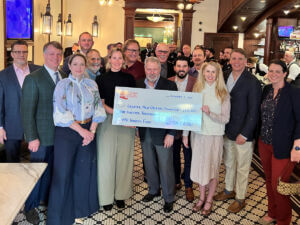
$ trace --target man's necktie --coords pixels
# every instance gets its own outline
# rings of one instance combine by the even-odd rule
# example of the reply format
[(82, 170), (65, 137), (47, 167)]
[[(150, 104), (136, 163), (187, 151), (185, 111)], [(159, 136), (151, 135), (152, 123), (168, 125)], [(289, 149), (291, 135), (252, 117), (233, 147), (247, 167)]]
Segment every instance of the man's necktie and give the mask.
[(57, 84), (58, 83), (60, 79), (59, 78), (59, 73), (57, 72), (54, 73), (55, 77), (55, 84)]

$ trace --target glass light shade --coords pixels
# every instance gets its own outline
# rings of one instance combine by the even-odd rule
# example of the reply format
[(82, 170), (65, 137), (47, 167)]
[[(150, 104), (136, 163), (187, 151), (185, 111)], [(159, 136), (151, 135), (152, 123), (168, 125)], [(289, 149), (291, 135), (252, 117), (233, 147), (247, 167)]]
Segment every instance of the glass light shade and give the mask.
[(42, 17), (42, 33), (45, 34), (51, 34), (52, 32), (53, 17), (52, 16), (50, 13), (50, 4), (48, 3), (46, 8), (46, 12)]
[(189, 3), (189, 5), (188, 3), (185, 7), (186, 10), (188, 10), (192, 9), (193, 5)]
[(99, 4), (102, 6), (106, 4), (106, 0), (99, 0)]
[(68, 21), (67, 19), (66, 26), (65, 35), (68, 36), (72, 36), (73, 24), (71, 20), (71, 14), (68, 15)]
[(99, 25), (97, 21), (97, 16), (94, 16), (94, 22), (92, 24), (92, 36), (94, 37), (98, 37), (98, 31)]
[(113, 4), (113, 0), (108, 0), (107, 5), (110, 6)]
[(57, 36), (61, 36), (62, 34), (62, 17), (60, 13), (58, 16), (58, 21), (56, 23), (56, 30)]
[(159, 22), (164, 20), (164, 17), (158, 16), (148, 16), (147, 19), (153, 22)]
[(184, 9), (184, 4), (183, 3), (179, 3), (178, 5), (177, 3), (177, 8), (181, 10)]

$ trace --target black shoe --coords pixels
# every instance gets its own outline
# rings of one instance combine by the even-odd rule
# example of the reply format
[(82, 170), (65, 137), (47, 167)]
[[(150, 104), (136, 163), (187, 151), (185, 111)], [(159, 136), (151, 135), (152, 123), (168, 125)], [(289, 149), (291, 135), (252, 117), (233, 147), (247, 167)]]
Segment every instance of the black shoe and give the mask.
[(116, 200), (116, 204), (118, 208), (125, 208), (125, 201), (123, 200)]
[(24, 212), (26, 219), (29, 223), (34, 224), (34, 225), (39, 224), (40, 221), (39, 214), (35, 208), (31, 209), (30, 211), (26, 212), (26, 211)]
[(168, 202), (170, 203), (166, 202), (165, 203), (165, 204), (163, 208), (164, 212), (166, 213), (170, 213), (173, 209), (173, 202)]
[(151, 201), (156, 197), (160, 196), (160, 193), (158, 193), (154, 195), (148, 193), (147, 196), (146, 194), (142, 200), (144, 202), (150, 202)]
[(113, 205), (111, 204), (107, 205), (104, 205), (103, 207), (105, 211), (110, 211), (113, 207)]

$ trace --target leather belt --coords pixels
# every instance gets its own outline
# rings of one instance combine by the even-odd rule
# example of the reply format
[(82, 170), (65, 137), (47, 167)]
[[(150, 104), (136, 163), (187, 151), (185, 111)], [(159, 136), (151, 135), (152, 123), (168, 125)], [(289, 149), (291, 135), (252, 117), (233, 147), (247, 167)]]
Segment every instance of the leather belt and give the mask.
[(77, 121), (75, 120), (76, 123), (81, 124), (86, 124), (92, 121), (92, 118), (88, 118), (88, 119), (81, 121)]

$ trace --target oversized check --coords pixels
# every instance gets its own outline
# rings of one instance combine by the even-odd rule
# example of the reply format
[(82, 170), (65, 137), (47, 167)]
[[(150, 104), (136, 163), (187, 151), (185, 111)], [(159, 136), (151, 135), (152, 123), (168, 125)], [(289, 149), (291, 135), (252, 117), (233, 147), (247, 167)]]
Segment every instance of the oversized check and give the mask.
[(202, 108), (202, 94), (198, 93), (185, 92), (161, 90), (134, 88), (120, 87), (116, 87), (115, 90), (113, 119), (112, 124), (115, 125), (119, 125), (143, 127), (162, 128), (182, 130), (200, 131), (201, 127), (202, 115), (201, 106)]

